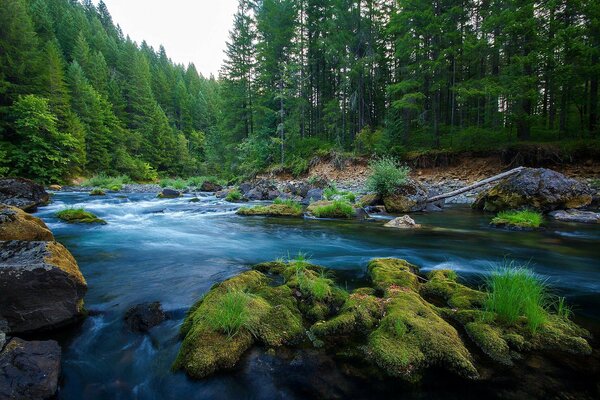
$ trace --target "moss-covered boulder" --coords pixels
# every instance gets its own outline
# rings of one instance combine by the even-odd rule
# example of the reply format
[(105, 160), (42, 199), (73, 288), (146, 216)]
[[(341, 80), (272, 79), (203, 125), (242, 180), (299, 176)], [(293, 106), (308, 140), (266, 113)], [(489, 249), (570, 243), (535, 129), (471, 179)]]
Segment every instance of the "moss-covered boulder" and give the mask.
[(426, 201), (428, 197), (428, 192), (426, 188), (418, 182), (409, 178), (404, 184), (398, 187), (391, 193), (383, 197), (383, 202), (388, 213), (403, 213), (419, 211), (423, 210), (426, 205)]
[(387, 293), (390, 289), (399, 288), (408, 288), (412, 290), (418, 290), (419, 285), (418, 268), (404, 260), (393, 258), (378, 258), (370, 261), (368, 265), (368, 271), (373, 283), (374, 288), (380, 292)]
[(105, 196), (106, 194), (104, 190), (97, 188), (95, 189), (94, 189), (90, 192), (90, 196)]
[(285, 204), (271, 204), (269, 205), (262, 205), (251, 207), (242, 207), (236, 211), (236, 214), (244, 216), (268, 216), (275, 217), (279, 216), (284, 217), (301, 217), (303, 214), (302, 207), (298, 207), (293, 205)]
[(96, 215), (83, 209), (66, 209), (55, 213), (56, 217), (68, 223), (96, 224), (106, 224), (106, 221), (97, 217)]
[(218, 370), (231, 368), (237, 363), (245, 351), (257, 341), (270, 346), (280, 346), (287, 343), (291, 343), (304, 332), (301, 316), (289, 287), (268, 287), (268, 277), (257, 271), (248, 271), (216, 285), (198, 302), (192, 307), (180, 331), (184, 338), (173, 368), (185, 370), (191, 377), (202, 378)]
[(42, 220), (27, 213), (16, 207), (0, 204), (0, 240), (14, 240), (37, 241), (50, 241), (54, 240), (53, 234)]
[(477, 290), (472, 289), (457, 282), (457, 274), (452, 270), (434, 270), (428, 274), (428, 281), (420, 287), (420, 293), (426, 297), (435, 297), (444, 300), (450, 307), (463, 309), (470, 308), (476, 308), (481, 307), (485, 299), (485, 294)]
[(505, 210), (516, 210), (526, 208), (547, 212), (558, 209), (580, 208), (589, 205), (592, 200), (592, 191), (587, 185), (553, 170), (542, 168), (525, 168), (518, 173), (510, 176), (487, 191), (481, 192), (473, 205), (474, 208), (493, 212)]

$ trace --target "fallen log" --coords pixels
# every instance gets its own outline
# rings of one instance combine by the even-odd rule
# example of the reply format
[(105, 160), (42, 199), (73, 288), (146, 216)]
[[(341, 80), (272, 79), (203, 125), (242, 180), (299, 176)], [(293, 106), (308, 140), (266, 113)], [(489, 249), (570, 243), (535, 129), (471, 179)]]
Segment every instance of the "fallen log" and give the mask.
[(439, 195), (437, 195), (427, 199), (427, 203), (435, 202), (441, 200), (459, 195), (460, 194), (470, 191), (474, 189), (485, 185), (492, 182), (502, 179), (517, 173), (521, 171), (525, 167), (518, 167), (513, 169), (488, 178), (454, 191)]

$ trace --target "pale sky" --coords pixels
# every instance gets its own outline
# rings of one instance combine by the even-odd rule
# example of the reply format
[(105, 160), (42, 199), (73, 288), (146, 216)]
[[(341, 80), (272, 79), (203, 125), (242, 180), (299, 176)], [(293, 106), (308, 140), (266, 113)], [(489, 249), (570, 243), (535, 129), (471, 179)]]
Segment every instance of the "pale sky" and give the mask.
[[(119, 24), (124, 34), (129, 36), (139, 44), (144, 40), (157, 50), (161, 44), (165, 47), (167, 55), (176, 63), (181, 63), (187, 66), (190, 62), (194, 63), (198, 71), (207, 77), (212, 73), (217, 76), (224, 57), (225, 44), (233, 22), (233, 16), (237, 7), (238, 0), (103, 0), (107, 6), (115, 24)], [(100, 0), (95, 0), (96, 5)]]

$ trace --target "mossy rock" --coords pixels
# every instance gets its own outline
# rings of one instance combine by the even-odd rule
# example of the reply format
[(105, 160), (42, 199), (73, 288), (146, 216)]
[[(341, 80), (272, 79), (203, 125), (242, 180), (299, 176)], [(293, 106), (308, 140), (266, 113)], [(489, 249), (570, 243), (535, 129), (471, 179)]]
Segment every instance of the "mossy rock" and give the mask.
[(277, 216), (286, 217), (299, 217), (303, 216), (303, 212), (301, 207), (295, 207), (285, 204), (271, 204), (269, 205), (262, 205), (251, 207), (242, 207), (236, 211), (236, 214), (246, 216), (264, 216), (279, 217)]
[(54, 241), (53, 234), (42, 220), (31, 215), (19, 208), (0, 204), (0, 241), (11, 240), (38, 241)]
[(90, 192), (90, 196), (105, 196), (106, 194), (103, 190), (99, 189), (94, 189)]
[(382, 204), (382, 200), (380, 196), (378, 194), (372, 193), (370, 194), (366, 194), (362, 196), (359, 200), (357, 204), (362, 207), (373, 206), (377, 205)]
[(394, 288), (400, 288), (414, 290), (418, 290), (419, 277), (417, 276), (418, 268), (404, 260), (393, 258), (378, 258), (370, 261), (368, 265), (368, 271), (375, 289), (385, 293)]
[(465, 286), (457, 282), (457, 274), (452, 270), (436, 270), (428, 273), (428, 282), (422, 285), (420, 290), (422, 295), (436, 297), (445, 300), (450, 307), (460, 309), (467, 309), (482, 306), (485, 299), (484, 293)]
[(91, 212), (86, 211), (82, 209), (66, 209), (55, 213), (56, 217), (68, 223), (98, 224), (108, 224), (104, 220), (99, 218)]
[(440, 365), (466, 378), (477, 378), (478, 374), (470, 354), (464, 345), (455, 328), (439, 316), (433, 307), (412, 290), (395, 289), (391, 290), (390, 297), (385, 299), (385, 314), (378, 328), (369, 336), (367, 348), (368, 357), (385, 372), (392, 376), (401, 377), (410, 381), (419, 380), (421, 372), (426, 368), (433, 365)]
[(506, 365), (512, 365), (512, 358), (510, 348), (506, 340), (502, 336), (502, 331), (498, 328), (482, 322), (470, 322), (465, 325), (465, 329), (470, 338), (478, 345), (481, 350), (493, 360)]

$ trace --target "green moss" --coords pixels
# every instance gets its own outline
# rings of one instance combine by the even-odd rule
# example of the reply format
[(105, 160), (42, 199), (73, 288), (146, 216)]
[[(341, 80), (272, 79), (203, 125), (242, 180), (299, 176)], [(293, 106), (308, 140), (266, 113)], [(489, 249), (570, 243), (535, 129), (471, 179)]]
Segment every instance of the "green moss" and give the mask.
[(243, 196), (239, 190), (240, 189), (233, 189), (227, 193), (227, 195), (225, 198), (226, 201), (233, 202), (238, 202), (242, 200), (243, 198)]
[(493, 360), (506, 365), (512, 365), (511, 355), (509, 346), (506, 340), (502, 336), (502, 331), (499, 329), (488, 324), (480, 322), (470, 322), (465, 325), (465, 329), (467, 333), (471, 338), (481, 349), (485, 353)]
[(404, 289), (418, 290), (418, 284), (417, 267), (404, 260), (392, 258), (380, 258), (371, 260), (368, 265), (368, 270), (375, 289), (381, 292), (388, 292), (389, 290)]
[(93, 189), (90, 193), (90, 196), (104, 196), (106, 193), (101, 189), (95, 188), (97, 189)]
[(102, 224), (106, 224), (106, 221), (103, 220), (91, 213), (86, 211), (82, 208), (74, 209), (76, 208), (68, 208), (60, 211), (56, 213), (56, 217), (68, 223), (76, 223), (95, 224), (93, 223)]
[(429, 281), (421, 286), (421, 294), (427, 296), (439, 297), (445, 300), (451, 308), (465, 309), (476, 307), (481, 307), (486, 297), (484, 293), (467, 287), (456, 282), (457, 276), (453, 270), (435, 270), (428, 274)]
[(313, 215), (318, 218), (328, 218), (345, 219), (352, 218), (355, 214), (354, 209), (351, 204), (346, 201), (342, 200), (336, 200), (332, 201), (319, 201), (311, 204), (307, 209)]
[(253, 265), (252, 269), (263, 273), (282, 274), (284, 269), (288, 267), (287, 263), (280, 261), (274, 261), (270, 262), (265, 262)]
[(497, 214), (498, 215), (491, 220), (491, 225), (498, 226), (503, 226), (524, 229), (532, 229), (539, 228), (543, 221), (543, 217), (541, 213), (534, 211), (525, 210), (521, 211), (511, 210), (513, 211), (503, 211)]
[(470, 378), (477, 378), (478, 374), (470, 355), (455, 329), (438, 315), (430, 304), (426, 302), (416, 293), (411, 290), (400, 290), (392, 293), (392, 297), (385, 300), (385, 315), (377, 329), (368, 338), (368, 352), (373, 362), (390, 375), (401, 377), (411, 381), (418, 379), (422, 370), (430, 365), (441, 365), (462, 376)]
[(298, 217), (303, 216), (302, 209), (284, 204), (271, 204), (271, 205), (248, 207), (243, 207), (237, 210), (236, 214), (246, 216), (270, 216), (274, 217), (278, 216), (293, 217)]

